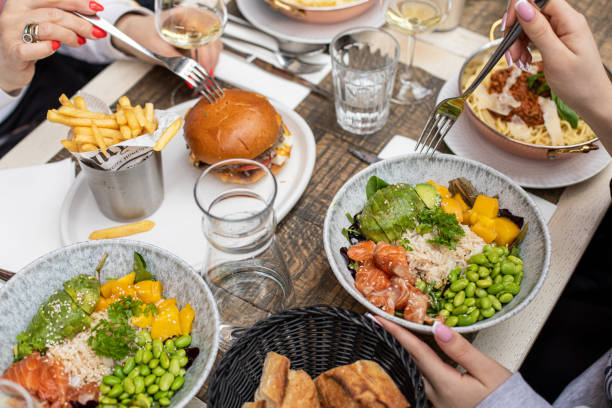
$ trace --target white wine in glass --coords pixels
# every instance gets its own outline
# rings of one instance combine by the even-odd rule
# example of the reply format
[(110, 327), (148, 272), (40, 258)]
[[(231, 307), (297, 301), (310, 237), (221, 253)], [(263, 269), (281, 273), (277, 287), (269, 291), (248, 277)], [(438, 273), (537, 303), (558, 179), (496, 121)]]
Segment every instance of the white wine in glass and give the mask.
[(415, 35), (430, 31), (445, 18), (450, 8), (451, 0), (392, 0), (389, 4), (386, 11), (386, 19), (388, 24), (394, 28), (409, 35), (409, 63), (399, 77), (401, 83), (401, 87), (397, 94), (392, 98), (392, 102), (399, 104), (409, 104), (417, 102), (430, 95), (433, 91), (412, 79), (412, 71), (415, 43)]

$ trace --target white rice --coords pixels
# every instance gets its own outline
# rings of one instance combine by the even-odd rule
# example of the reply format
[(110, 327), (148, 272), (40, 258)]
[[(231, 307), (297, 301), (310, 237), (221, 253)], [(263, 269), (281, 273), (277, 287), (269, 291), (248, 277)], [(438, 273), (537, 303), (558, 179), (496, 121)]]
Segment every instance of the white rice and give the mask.
[(94, 320), (89, 329), (78, 334), (74, 337), (66, 340), (56, 345), (50, 346), (46, 354), (51, 360), (60, 362), (69, 376), (70, 385), (78, 388), (83, 385), (94, 382), (99, 383), (105, 375), (112, 375), (113, 359), (97, 356), (93, 350), (88, 346), (87, 341), (92, 334), (91, 330), (99, 321), (107, 316), (106, 312), (97, 312), (89, 316)]
[(461, 225), (466, 234), (457, 242), (455, 251), (437, 244), (428, 243), (427, 241), (434, 238), (432, 233), (421, 235), (414, 231), (408, 231), (401, 237), (410, 240), (410, 247), (414, 250), (406, 252), (409, 265), (418, 275), (422, 280), (428, 283), (436, 282), (436, 286), (440, 286), (446, 279), (450, 270), (459, 266), (463, 268), (467, 266), (470, 257), (475, 254), (482, 252), (483, 248), (486, 243), (466, 225)]

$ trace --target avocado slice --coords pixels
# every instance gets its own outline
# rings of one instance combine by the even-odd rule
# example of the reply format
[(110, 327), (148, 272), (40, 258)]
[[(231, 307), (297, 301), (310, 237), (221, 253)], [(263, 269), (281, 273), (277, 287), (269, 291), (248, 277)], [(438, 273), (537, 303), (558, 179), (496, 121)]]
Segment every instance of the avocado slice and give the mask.
[(357, 216), (357, 220), (359, 224), (360, 229), (363, 235), (369, 240), (376, 242), (384, 241), (388, 242), (389, 239), (381, 228), (376, 221), (373, 216), (369, 214), (364, 214), (363, 212)]
[(79, 307), (88, 315), (92, 313), (100, 297), (100, 283), (94, 276), (81, 274), (64, 283), (63, 285), (66, 292)]
[(441, 197), (433, 185), (425, 183), (415, 185), (415, 190), (421, 199), (429, 209), (433, 209), (439, 206), (441, 199)]

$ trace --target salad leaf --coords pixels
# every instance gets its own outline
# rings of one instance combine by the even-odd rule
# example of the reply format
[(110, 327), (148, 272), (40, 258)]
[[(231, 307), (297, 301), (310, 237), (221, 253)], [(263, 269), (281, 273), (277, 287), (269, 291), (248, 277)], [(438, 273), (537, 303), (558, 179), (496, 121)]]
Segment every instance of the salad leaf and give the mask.
[(151, 273), (146, 269), (146, 263), (142, 255), (137, 252), (134, 252), (134, 263), (133, 272), (135, 272), (135, 278), (134, 282), (137, 283), (141, 281), (148, 280), (155, 280)]
[(450, 249), (455, 249), (456, 243), (466, 234), (458, 222), (454, 214), (447, 214), (442, 208), (438, 207), (434, 209), (426, 209), (418, 214), (417, 218), (420, 224), (417, 227), (417, 232), (423, 234), (429, 230), (434, 234), (434, 238), (427, 242), (438, 244), (446, 247)]
[(555, 103), (557, 107), (557, 112), (559, 117), (569, 122), (572, 128), (577, 129), (579, 117), (576, 112), (569, 107), (551, 90), (551, 97)]
[(108, 318), (100, 321), (92, 330), (93, 334), (88, 340), (88, 344), (98, 355), (112, 358), (115, 360), (122, 360), (128, 355), (136, 350), (135, 341), (136, 333), (129, 323), (129, 319), (133, 316), (137, 316), (144, 312), (142, 310), (143, 301), (135, 300), (130, 296), (126, 296), (110, 305), (107, 312)]
[(528, 77), (527, 80), (529, 89), (534, 89), (537, 79), (544, 78), (544, 74), (543, 72), (539, 72), (541, 73), (534, 74)]
[(389, 184), (376, 176), (371, 176), (367, 183), (366, 188), (366, 197), (368, 200), (379, 190), (385, 187), (389, 186)]

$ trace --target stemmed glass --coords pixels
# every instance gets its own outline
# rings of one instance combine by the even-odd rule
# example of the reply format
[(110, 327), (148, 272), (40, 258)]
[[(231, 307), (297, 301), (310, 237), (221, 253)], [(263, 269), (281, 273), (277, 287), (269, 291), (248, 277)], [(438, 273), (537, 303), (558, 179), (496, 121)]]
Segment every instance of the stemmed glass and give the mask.
[(295, 299), (291, 278), (275, 238), (276, 219), (273, 206), (276, 198), (277, 184), (274, 176), (267, 167), (258, 162), (244, 159), (230, 159), (211, 166), (199, 177), (194, 188), (196, 203), (202, 211), (202, 227), (206, 240), (202, 276), (212, 290), (221, 318), (220, 345), (223, 350), (227, 349), (239, 335), (240, 331), (267, 317), (290, 307)]
[[(199, 63), (199, 48), (219, 38), (223, 32), (227, 19), (227, 12), (224, 0), (155, 0), (155, 17), (157, 30), (162, 39), (176, 47), (191, 52), (191, 57)], [(173, 90), (170, 101), (174, 104), (174, 96), (182, 85)]]
[(386, 12), (386, 17), (387, 23), (396, 29), (409, 35), (408, 42), (408, 47), (409, 63), (398, 77), (401, 85), (397, 94), (392, 99), (393, 103), (406, 105), (421, 101), (424, 98), (431, 94), (434, 91), (413, 79), (413, 63), (416, 39), (415, 35), (431, 31), (441, 22), (446, 18), (452, 4), (452, 0), (391, 0), (388, 4)]

